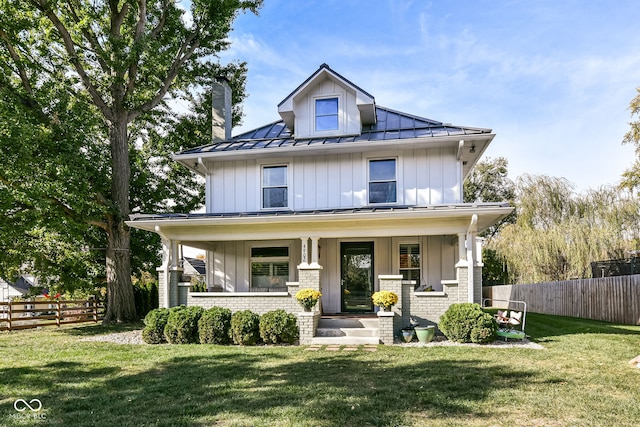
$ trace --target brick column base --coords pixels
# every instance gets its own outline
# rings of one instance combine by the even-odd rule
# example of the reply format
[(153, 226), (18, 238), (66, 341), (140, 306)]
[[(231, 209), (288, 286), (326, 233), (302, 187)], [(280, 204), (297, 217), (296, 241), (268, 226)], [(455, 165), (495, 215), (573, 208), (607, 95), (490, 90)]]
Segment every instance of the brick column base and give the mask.
[(311, 343), (312, 339), (315, 335), (321, 315), (321, 313), (317, 311), (315, 312), (302, 312), (298, 313), (299, 341), (300, 345), (307, 345)]
[(393, 344), (394, 340), (394, 320), (396, 316), (394, 312), (378, 311), (377, 314), (379, 321), (379, 339), (382, 344)]

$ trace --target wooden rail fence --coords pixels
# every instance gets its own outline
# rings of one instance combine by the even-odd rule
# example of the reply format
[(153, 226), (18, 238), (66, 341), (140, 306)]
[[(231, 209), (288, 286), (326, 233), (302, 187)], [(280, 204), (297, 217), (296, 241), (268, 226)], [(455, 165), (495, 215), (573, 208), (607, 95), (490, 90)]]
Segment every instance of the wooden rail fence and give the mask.
[(89, 300), (78, 300), (42, 301), (44, 300), (4, 302), (0, 303), (0, 331), (35, 328), (45, 326), (60, 326), (64, 324), (72, 324), (88, 322), (97, 322), (103, 318), (104, 312), (104, 304), (100, 301), (91, 299)]
[(483, 298), (489, 298), (501, 300), (520, 300), (526, 302), (528, 311), (538, 313), (590, 319), (632, 325), (640, 325), (640, 275), (623, 276), (589, 279), (582, 279), (554, 282), (531, 284), (507, 285), (483, 287)]

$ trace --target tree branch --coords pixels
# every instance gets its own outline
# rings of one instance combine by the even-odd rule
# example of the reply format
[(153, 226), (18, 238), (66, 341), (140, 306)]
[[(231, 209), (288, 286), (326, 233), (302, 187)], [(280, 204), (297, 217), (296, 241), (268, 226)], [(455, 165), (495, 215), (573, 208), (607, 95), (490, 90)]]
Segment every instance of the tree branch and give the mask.
[(176, 55), (172, 64), (165, 78), (161, 87), (153, 98), (143, 104), (136, 110), (129, 113), (130, 121), (149, 111), (158, 105), (162, 100), (171, 86), (172, 83), (179, 72), (182, 66), (193, 54), (199, 46), (199, 37), (200, 33), (196, 29), (183, 44)]
[(82, 64), (75, 49), (74, 43), (70, 34), (67, 29), (50, 7), (47, 0), (32, 0), (32, 4), (47, 16), (63, 39), (64, 45), (70, 60), (77, 72), (95, 104), (109, 121), (114, 119), (113, 115), (109, 107), (103, 99), (91, 81)]
[[(83, 49), (91, 51), (95, 54), (99, 64), (106, 73), (110, 73), (111, 68), (108, 63), (104, 60), (105, 56), (105, 52), (98, 40), (95, 36), (91, 31), (87, 29), (87, 26), (83, 25), (81, 29), (84, 36), (87, 40), (91, 48), (82, 47)], [(69, 12), (72, 16), (76, 24), (80, 24), (81, 20), (79, 16), (78, 16), (74, 7), (73, 8), (70, 1), (67, 4)]]
[(22, 85), (26, 91), (30, 96), (33, 96), (33, 92), (28, 76), (20, 58), (20, 57), (14, 47), (6, 33), (0, 28), (0, 37), (5, 43), (7, 47), (8, 51), (16, 66), (19, 74)]

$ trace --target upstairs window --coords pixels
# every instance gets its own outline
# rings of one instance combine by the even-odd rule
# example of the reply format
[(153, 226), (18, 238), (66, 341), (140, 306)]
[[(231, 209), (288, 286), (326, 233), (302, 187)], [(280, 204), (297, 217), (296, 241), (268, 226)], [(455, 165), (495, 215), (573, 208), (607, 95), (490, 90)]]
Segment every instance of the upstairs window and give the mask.
[(289, 247), (255, 247), (251, 249), (251, 286), (252, 290), (264, 290), (276, 288), (286, 288), (286, 282), (289, 281)]
[(369, 160), (369, 203), (373, 204), (392, 203), (396, 203), (397, 199), (396, 190), (396, 159), (385, 159), (383, 160)]
[(421, 272), (420, 267), (421, 263), (420, 256), (420, 244), (401, 244), (399, 248), (399, 267), (399, 273), (403, 276), (403, 280), (412, 280), (416, 281), (414, 288), (419, 287), (421, 282)]
[(263, 208), (280, 208), (288, 206), (287, 166), (264, 166), (262, 172), (262, 204)]
[(338, 110), (338, 97), (334, 98), (316, 99), (315, 104), (315, 131), (324, 131), (337, 130), (339, 129)]

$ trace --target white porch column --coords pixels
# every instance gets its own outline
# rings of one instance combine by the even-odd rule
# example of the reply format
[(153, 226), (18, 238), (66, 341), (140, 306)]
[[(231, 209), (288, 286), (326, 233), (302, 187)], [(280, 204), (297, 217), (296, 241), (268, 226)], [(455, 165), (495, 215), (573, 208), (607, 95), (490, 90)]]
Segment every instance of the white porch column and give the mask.
[(465, 245), (466, 239), (466, 234), (464, 233), (458, 233), (458, 235), (459, 263), (462, 264), (462, 260), (463, 261), (467, 259), (466, 244)]
[(318, 244), (319, 240), (319, 237), (311, 237), (311, 266), (315, 267), (319, 266), (319, 248)]
[(308, 250), (308, 242), (309, 238), (307, 237), (300, 237), (302, 243), (301, 246), (301, 266), (307, 266), (309, 265)]
[(467, 247), (466, 251), (467, 253), (466, 257), (467, 259), (468, 283), (468, 302), (473, 303), (474, 285), (473, 268), (475, 263), (474, 260), (474, 241), (473, 233), (467, 233)]
[(474, 278), (475, 256), (476, 245), (475, 238), (477, 231), (477, 222), (478, 218), (476, 214), (474, 214), (469, 225), (467, 232), (467, 247), (468, 283), (468, 302), (473, 303), (474, 301), (474, 292), (475, 284)]

